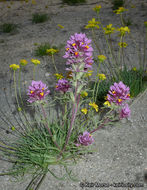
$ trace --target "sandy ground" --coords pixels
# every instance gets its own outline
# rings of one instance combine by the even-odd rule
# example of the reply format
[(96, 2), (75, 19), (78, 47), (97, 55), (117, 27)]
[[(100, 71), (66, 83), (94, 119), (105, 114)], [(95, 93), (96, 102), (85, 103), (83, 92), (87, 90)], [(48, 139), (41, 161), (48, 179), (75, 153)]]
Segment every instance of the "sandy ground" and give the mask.
[[(46, 57), (41, 58), (35, 57), (34, 53), (35, 47), (36, 49), (35, 43), (42, 44), (40, 43), (48, 42), (58, 46), (62, 44), (65, 45), (70, 35), (75, 33), (84, 32), (91, 38), (90, 32), (84, 29), (85, 26), (90, 19), (96, 16), (92, 9), (96, 4), (102, 4), (101, 16), (104, 26), (110, 23), (113, 23), (115, 27), (119, 25), (119, 19), (112, 11), (110, 1), (87, 0), (87, 4), (76, 6), (63, 5), (60, 0), (36, 0), (36, 4), (28, 3), (17, 1), (8, 2), (4, 3), (0, 3), (0, 24), (11, 22), (19, 25), (18, 32), (11, 35), (9, 34), (0, 33), (0, 86), (1, 90), (0, 103), (0, 109), (4, 109), (6, 113), (10, 118), (10, 111), (5, 103), (2, 88), (4, 87), (8, 87), (10, 80), (9, 65), (13, 63), (18, 64), (20, 59), (26, 59), (29, 61), (33, 58), (40, 59), (41, 63), (37, 77), (38, 81), (41, 79), (48, 82), (50, 88), (54, 87), (54, 78), (52, 74), (54, 71), (51, 63), (51, 59)], [(86, 155), (77, 165), (73, 167), (73, 171), (78, 178), (79, 182), (73, 182), (67, 179), (65, 182), (55, 180), (52, 176), (48, 175), (45, 180), (40, 189), (45, 190), (81, 190), (80, 182), (117, 183), (120, 182), (140, 183), (144, 185), (144, 187), (133, 188), (133, 190), (145, 190), (147, 187), (143, 178), (147, 162), (146, 156), (147, 150), (147, 116), (147, 91), (143, 95), (139, 96), (131, 106), (132, 114), (130, 119), (121, 123), (117, 126), (112, 127), (108, 127), (97, 132), (94, 137), (95, 139), (95, 147), (99, 150), (95, 153), (90, 155)], [(128, 1), (129, 10), (128, 17), (132, 20), (132, 24), (130, 27), (137, 42), (143, 42), (143, 35), (144, 33), (143, 24), (147, 17), (147, 4), (146, 0), (136, 0), (134, 1)], [(10, 177), (6, 176), (4, 177), (0, 177), (0, 190), (24, 190), (30, 180), (29, 176), (25, 176), (25, 181), (20, 181), (16, 182)], [(134, 43), (128, 38), (130, 43), (127, 50), (129, 63), (129, 67), (138, 66), (138, 59)], [(50, 18), (47, 22), (39, 24), (32, 24), (32, 14), (37, 12), (48, 14)], [(64, 54), (64, 47), (55, 58), (59, 71), (64, 73), (65, 65), (65, 61), (62, 57)], [(27, 86), (32, 77), (32, 64), (23, 71), (23, 81)], [(128, 188), (124, 188), (110, 187), (106, 188), (86, 187), (82, 188), (86, 190), (90, 189), (119, 190), (128, 190)], [(8, 168), (9, 164), (5, 162), (1, 161), (0, 166), (3, 170)], [(58, 167), (53, 167), (53, 169), (58, 176), (62, 170)], [(64, 25), (64, 29), (60, 30), (57, 26), (58, 24)], [(100, 47), (106, 47), (102, 40)], [(10, 89), (8, 88), (8, 93), (10, 98)], [(97, 38), (101, 38), (101, 36), (97, 36)], [(0, 135), (4, 135), (3, 131)], [(95, 55), (98, 55), (95, 50)], [(13, 104), (11, 109), (14, 109)]]

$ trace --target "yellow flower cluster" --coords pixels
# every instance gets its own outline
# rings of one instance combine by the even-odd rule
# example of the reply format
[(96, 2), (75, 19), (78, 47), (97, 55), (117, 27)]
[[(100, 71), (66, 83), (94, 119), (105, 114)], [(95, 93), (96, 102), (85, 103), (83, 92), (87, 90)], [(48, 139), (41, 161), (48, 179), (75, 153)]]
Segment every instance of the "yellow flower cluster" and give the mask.
[(85, 75), (85, 77), (90, 77), (92, 75), (93, 71), (91, 70), (89, 70)]
[(15, 64), (11, 64), (9, 67), (13, 69), (14, 71), (20, 68), (20, 66)]
[(106, 78), (105, 74), (98, 74), (99, 79), (101, 80), (105, 80)]
[(117, 29), (120, 33), (121, 36), (123, 36), (127, 33), (130, 33), (130, 29), (126, 26), (125, 27), (121, 27)]
[(104, 106), (110, 107), (111, 105), (109, 101), (105, 101), (104, 104)]
[(86, 91), (82, 91), (80, 95), (83, 97), (83, 98), (88, 96), (88, 93)]
[(107, 25), (105, 28), (103, 28), (105, 32), (106, 35), (111, 35), (109, 34), (114, 33), (115, 29), (116, 28), (112, 27), (112, 24)]
[(65, 77), (61, 74), (57, 73), (53, 75), (55, 75), (57, 79), (58, 80), (63, 78)]
[(20, 60), (20, 65), (24, 66), (28, 64), (27, 60), (23, 59)]
[(105, 61), (107, 59), (106, 56), (102, 55), (98, 55), (98, 60), (101, 62)]
[(101, 8), (101, 5), (97, 5), (93, 8), (94, 12), (95, 10), (98, 14)]
[(36, 59), (31, 59), (31, 62), (35, 65), (41, 64), (40, 63), (40, 61)]
[(81, 112), (85, 114), (86, 115), (88, 111), (87, 108), (83, 108), (82, 110), (81, 108)]
[(92, 18), (92, 20), (88, 21), (88, 26), (87, 24), (85, 28), (87, 29), (91, 28), (95, 28), (99, 29), (99, 24), (98, 26), (99, 22), (94, 19), (96, 18)]
[(129, 10), (127, 9), (126, 9), (123, 7), (120, 7), (116, 10), (112, 12), (115, 12), (113, 13), (120, 14), (124, 12)]
[(50, 55), (53, 55), (58, 52), (58, 50), (53, 48), (49, 48), (51, 49), (47, 49), (46, 52), (47, 53)]
[(96, 112), (98, 112), (98, 105), (94, 102), (90, 102), (89, 105), (90, 106), (95, 109)]
[(135, 67), (132, 68), (133, 71), (137, 71), (137, 68)]
[(57, 26), (62, 29), (64, 29), (64, 26), (63, 26), (59, 24)]
[(117, 44), (122, 48), (123, 46), (124, 48), (128, 46), (128, 44), (124, 42), (121, 42)]

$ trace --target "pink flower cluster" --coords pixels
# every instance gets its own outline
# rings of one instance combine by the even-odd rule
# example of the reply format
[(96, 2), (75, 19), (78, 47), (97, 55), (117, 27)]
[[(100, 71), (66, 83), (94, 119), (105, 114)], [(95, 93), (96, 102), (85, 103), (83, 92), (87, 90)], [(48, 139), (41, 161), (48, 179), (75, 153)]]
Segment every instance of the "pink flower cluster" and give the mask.
[(56, 85), (56, 90), (61, 92), (65, 93), (69, 90), (70, 86), (69, 81), (65, 79), (59, 79), (57, 84)]
[[(75, 33), (74, 35), (69, 38), (71, 39), (67, 41), (66, 50), (65, 55), (63, 57), (67, 59), (67, 60), (66, 64), (72, 66), (72, 64), (76, 64), (78, 65), (83, 62), (85, 63), (84, 70), (90, 69), (92, 68), (93, 60), (92, 56), (93, 48), (91, 46), (91, 40), (87, 38), (85, 34), (80, 33), (80, 34)], [(67, 69), (70, 70), (72, 70), (72, 68)], [(78, 66), (77, 68), (77, 73), (78, 71)]]
[(110, 86), (109, 94), (107, 94), (107, 100), (111, 103), (113, 102), (115, 104), (121, 106), (120, 115), (120, 119), (125, 118), (130, 116), (130, 111), (131, 113), (129, 106), (125, 102), (130, 99), (130, 88), (125, 85), (121, 80), (119, 83), (114, 83), (114, 85)]
[(85, 131), (85, 133), (84, 131), (82, 136), (81, 134), (78, 138), (78, 140), (80, 144), (76, 144), (76, 146), (78, 146), (82, 145), (87, 146), (93, 143), (94, 141), (93, 137), (92, 136), (89, 132)]
[(32, 81), (31, 85), (29, 87), (27, 95), (29, 96), (28, 102), (32, 103), (39, 100), (43, 100), (47, 94), (48, 95), (50, 92), (50, 90), (46, 90), (49, 88), (45, 85), (47, 84), (42, 83), (42, 81)]

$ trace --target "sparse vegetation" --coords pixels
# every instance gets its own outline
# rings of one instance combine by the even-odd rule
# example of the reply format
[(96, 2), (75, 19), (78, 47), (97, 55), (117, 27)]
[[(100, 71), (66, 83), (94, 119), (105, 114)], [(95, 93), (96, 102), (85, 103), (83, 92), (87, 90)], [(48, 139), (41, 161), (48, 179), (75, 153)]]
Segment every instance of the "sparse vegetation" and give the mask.
[(36, 13), (34, 14), (33, 15), (32, 22), (36, 24), (38, 23), (42, 23), (48, 20), (49, 18), (47, 14)]
[(80, 3), (85, 3), (87, 1), (85, 0), (63, 0), (63, 3), (68, 3), (66, 4), (72, 5)]
[(41, 57), (41, 56), (45, 56), (48, 55), (47, 50), (48, 49), (52, 48), (57, 49), (59, 49), (55, 46), (52, 46), (48, 43), (43, 43), (45, 44), (38, 45), (38, 46), (35, 51), (35, 55)]
[(118, 9), (119, 7), (123, 7), (124, 6), (125, 0), (112, 0), (113, 7), (111, 8), (114, 10)]
[(16, 24), (10, 23), (5, 23), (0, 26), (2, 27), (0, 27), (2, 32), (5, 33), (9, 33), (16, 32), (17, 26)]

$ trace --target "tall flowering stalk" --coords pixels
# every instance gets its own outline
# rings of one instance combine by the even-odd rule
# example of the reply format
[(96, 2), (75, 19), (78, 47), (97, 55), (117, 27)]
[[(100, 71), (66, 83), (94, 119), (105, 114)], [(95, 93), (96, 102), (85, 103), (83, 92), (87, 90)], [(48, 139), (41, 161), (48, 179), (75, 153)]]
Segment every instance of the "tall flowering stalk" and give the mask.
[(75, 33), (74, 35), (70, 37), (70, 38), (67, 42), (65, 55), (63, 57), (67, 59), (67, 61), (66, 63), (68, 66), (67, 70), (72, 71), (71, 86), (72, 84), (73, 89), (70, 93), (70, 96), (72, 100), (73, 104), (71, 116), (71, 120), (70, 127), (69, 127), (66, 139), (65, 144), (63, 148), (63, 152), (66, 148), (66, 144), (67, 145), (74, 125), (74, 121), (75, 121), (79, 105), (80, 99), (80, 94), (82, 89), (84, 85), (82, 79), (86, 71), (87, 73), (88, 71), (88, 69), (92, 69), (93, 59), (92, 55), (93, 49), (91, 45), (91, 40), (87, 38), (85, 34), (80, 33), (80, 34)]

